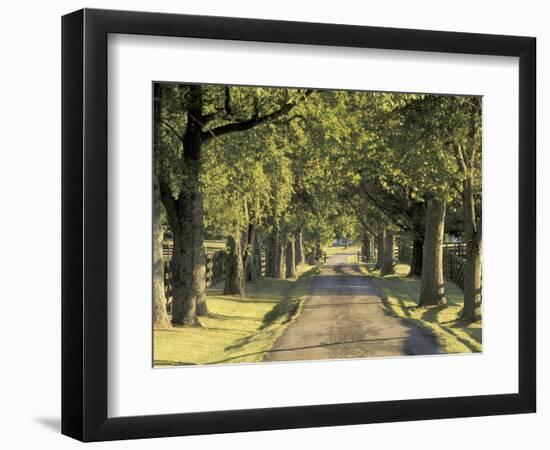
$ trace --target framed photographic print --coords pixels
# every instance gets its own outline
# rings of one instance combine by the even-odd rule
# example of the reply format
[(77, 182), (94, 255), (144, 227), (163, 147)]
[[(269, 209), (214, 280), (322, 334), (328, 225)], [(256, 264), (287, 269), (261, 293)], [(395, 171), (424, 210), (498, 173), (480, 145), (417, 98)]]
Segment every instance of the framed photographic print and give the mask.
[(536, 399), (535, 66), (536, 38), (309, 23), (84, 9), (62, 17), (62, 174), (63, 178), (62, 433), (84, 441), (93, 441), (535, 412)]

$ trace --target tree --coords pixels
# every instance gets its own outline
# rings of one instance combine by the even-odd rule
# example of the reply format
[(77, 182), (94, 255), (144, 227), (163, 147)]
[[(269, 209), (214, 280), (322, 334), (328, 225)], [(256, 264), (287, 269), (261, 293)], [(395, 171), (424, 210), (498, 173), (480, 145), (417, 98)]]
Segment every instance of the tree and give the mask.
[(421, 95), (411, 99), (396, 109), (394, 117), (401, 125), (398, 132), (392, 137), (391, 144), (402, 157), (401, 174), (406, 184), (410, 186), (417, 199), (425, 201), (425, 229), (423, 240), (421, 283), (421, 291), (418, 305), (423, 306), (446, 304), (443, 270), (443, 247), (446, 207), (455, 194), (453, 188), (458, 178), (455, 158), (452, 155), (452, 140), (450, 140), (444, 110), (447, 103), (454, 97)]
[(481, 175), (481, 98), (477, 97), (459, 98), (456, 103), (451, 105), (454, 118), (453, 133), (456, 137), (457, 127), (462, 133), (455, 141), (454, 148), (457, 164), (463, 176), (462, 194), (464, 217), (464, 239), (466, 243), (466, 262), (464, 274), (464, 307), (461, 314), (461, 318), (470, 321), (481, 320), (481, 283), (482, 235), (480, 199)]
[[(426, 225), (424, 255), (431, 253), (431, 262), (438, 272), (435, 279), (425, 279), (425, 271), (422, 272), (422, 281), (425, 285), (420, 300), (419, 305), (441, 304), (444, 300), (444, 292), (437, 288), (438, 282), (443, 286), (442, 266), (441, 262), (442, 250), (438, 242), (443, 240), (443, 230), (445, 218), (446, 205), (457, 200), (457, 192), (461, 198), (464, 215), (464, 237), (467, 246), (464, 279), (464, 306), (461, 317), (468, 320), (480, 319), (481, 289), (481, 215), (476, 213), (476, 198), (480, 197), (481, 104), (481, 99), (477, 97), (459, 96), (425, 96), (418, 100), (408, 112), (408, 123), (420, 131), (417, 140), (419, 148), (430, 148), (433, 156), (430, 161), (432, 176), (431, 180), (421, 179), (426, 196), (430, 197), (426, 213)], [(426, 252), (426, 240), (430, 240), (429, 247), (432, 251)], [(426, 276), (432, 273), (431, 269), (426, 272)]]
[(243, 132), (268, 123), (285, 115), (311, 91), (286, 90), (272, 94), (261, 88), (250, 89), (195, 85), (178, 85), (169, 91), (174, 97), (170, 103), (170, 111), (161, 116), (161, 123), (174, 135), (182, 150), (174, 152), (171, 167), (175, 168), (174, 174), (167, 170), (161, 172), (159, 179), (162, 202), (166, 209), (168, 221), (174, 237), (174, 246), (172, 262), (173, 290), (173, 304), (172, 323), (179, 325), (199, 325), (197, 314), (201, 312), (206, 313), (205, 294), (204, 216), (203, 195), (200, 184), (203, 160), (203, 147), (210, 141), (232, 133)]
[[(172, 324), (196, 326), (200, 324), (197, 319), (197, 303), (204, 299), (206, 284), (204, 274), (205, 256), (203, 248), (203, 215), (202, 194), (198, 188), (201, 160), (203, 106), (202, 89), (201, 85), (192, 85), (187, 88), (186, 108), (187, 121), (185, 132), (181, 134), (174, 131), (183, 146), (182, 157), (184, 163), (182, 167), (181, 182), (176, 196), (170, 185), (170, 179), (162, 171), (159, 180), (162, 201), (166, 209), (168, 222), (173, 234), (172, 279), (173, 304), (172, 311)], [(161, 123), (165, 123), (161, 117)]]

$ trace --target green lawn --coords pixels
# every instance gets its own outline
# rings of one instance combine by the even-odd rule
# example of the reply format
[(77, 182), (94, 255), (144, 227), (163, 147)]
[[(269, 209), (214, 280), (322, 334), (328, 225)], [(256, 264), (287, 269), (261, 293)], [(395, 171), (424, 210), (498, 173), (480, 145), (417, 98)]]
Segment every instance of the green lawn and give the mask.
[(180, 327), (154, 331), (154, 366), (229, 363), (257, 362), (262, 360), (266, 351), (270, 350), (275, 342), (299, 310), (303, 299), (307, 295), (312, 278), (318, 271), (317, 266), (301, 266), (298, 270), (299, 277), (295, 280), (264, 279), (260, 284), (247, 284), (247, 294), (241, 297), (221, 295), (224, 285), (220, 284), (208, 289), (207, 302), (211, 315), (200, 319), (202, 327), (192, 328)]
[(416, 307), (420, 289), (420, 280), (415, 278), (406, 278), (410, 266), (403, 264), (398, 264), (394, 275), (381, 277), (378, 271), (369, 272), (383, 297), (387, 308), (395, 315), (409, 320), (434, 332), (443, 350), (447, 353), (463, 353), (482, 352), (482, 327), (480, 322), (466, 323), (456, 320), (462, 307), (463, 301), (463, 293), (454, 283), (445, 282), (448, 305), (444, 306), (421, 308)]
[(353, 252), (357, 253), (360, 249), (360, 247), (354, 244), (351, 245), (350, 245), (346, 248), (343, 246), (336, 246), (328, 245), (323, 247), (322, 249), (326, 252), (327, 256), (328, 256), (340, 253), (344, 253)]

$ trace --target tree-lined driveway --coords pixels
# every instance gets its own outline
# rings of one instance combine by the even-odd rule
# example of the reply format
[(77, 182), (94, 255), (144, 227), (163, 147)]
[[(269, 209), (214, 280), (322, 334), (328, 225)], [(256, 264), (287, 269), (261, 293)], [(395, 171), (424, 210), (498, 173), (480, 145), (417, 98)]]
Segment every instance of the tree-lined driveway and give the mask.
[(360, 272), (359, 264), (346, 262), (356, 254), (343, 249), (342, 252), (331, 256), (312, 282), (310, 292), (303, 305), (301, 313), (277, 341), (272, 349), (265, 357), (265, 361), (311, 360), (369, 357), (436, 354), (441, 352), (434, 337), (430, 332), (389, 314), (384, 307), (382, 299), (370, 279)]

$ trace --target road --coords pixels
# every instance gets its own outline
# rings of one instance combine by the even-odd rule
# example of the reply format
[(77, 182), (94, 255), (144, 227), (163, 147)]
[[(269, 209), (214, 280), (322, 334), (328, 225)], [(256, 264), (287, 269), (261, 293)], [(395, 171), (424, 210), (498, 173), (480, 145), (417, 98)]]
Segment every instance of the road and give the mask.
[(304, 301), (301, 313), (276, 342), (274, 346), (263, 360), (267, 361), (318, 360), (344, 358), (437, 354), (441, 352), (434, 337), (430, 332), (389, 314), (384, 307), (382, 299), (370, 279), (361, 272), (357, 263), (350, 263), (346, 261), (356, 254), (343, 249), (342, 252), (331, 256), (313, 280), (308, 297)]

